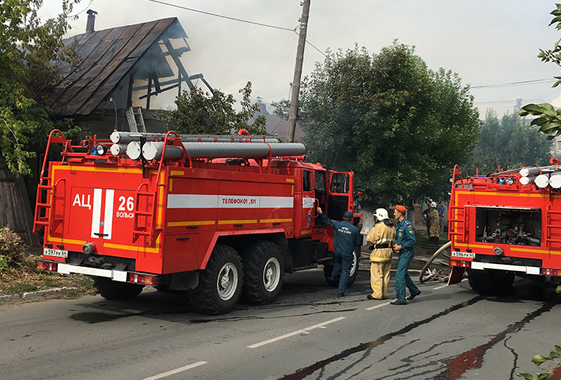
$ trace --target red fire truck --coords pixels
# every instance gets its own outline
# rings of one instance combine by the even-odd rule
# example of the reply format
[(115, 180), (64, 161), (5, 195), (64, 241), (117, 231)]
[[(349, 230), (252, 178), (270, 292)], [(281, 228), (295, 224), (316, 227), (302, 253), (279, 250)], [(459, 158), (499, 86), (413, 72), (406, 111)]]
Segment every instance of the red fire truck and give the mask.
[(448, 237), (451, 242), (451, 256), (450, 263), (453, 268), (449, 283), (458, 283), (467, 269), (470, 286), (476, 291), (485, 292), (505, 289), (511, 286), (516, 275), (523, 277), (531, 277), (539, 283), (544, 281), (548, 276), (556, 277), (561, 276), (561, 169), (558, 161), (554, 157), (548, 167), (529, 167), (485, 175), (477, 175), (464, 179), (456, 166), (453, 172), (453, 182), (448, 213), (449, 228)]
[[(305, 147), (297, 143), (279, 143), (277, 139), (261, 136), (201, 136), (168, 134), (114, 132), (108, 140), (89, 136), (76, 147), (56, 129), (49, 136), (36, 202), (34, 231), (44, 228), (44, 257), (37, 261), (36, 268), (63, 273), (80, 273), (93, 277), (98, 292), (107, 299), (122, 300), (137, 296), (145, 285), (155, 286), (158, 290), (183, 290), (192, 292), (195, 306), (203, 313), (218, 314), (229, 312), (241, 298), (251, 304), (266, 304), (275, 300), (281, 289), (284, 273), (323, 265), (327, 278), (333, 266), (333, 232), (315, 212), (319, 205), (331, 219), (341, 220), (344, 212), (355, 210), (353, 172), (330, 172), (320, 165), (306, 162)], [(62, 145), (61, 160), (47, 163), (48, 150), (57, 143)], [(349, 283), (356, 278), (359, 254), (357, 250)], [(362, 215), (355, 214), (355, 225)]]

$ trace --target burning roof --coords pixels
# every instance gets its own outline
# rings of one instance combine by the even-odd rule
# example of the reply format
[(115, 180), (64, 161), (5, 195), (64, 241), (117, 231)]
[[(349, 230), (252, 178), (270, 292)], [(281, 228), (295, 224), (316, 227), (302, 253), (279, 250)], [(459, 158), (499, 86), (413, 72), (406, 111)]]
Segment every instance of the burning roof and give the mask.
[(104, 102), (108, 102), (118, 88), (120, 92), (119, 108), (131, 107), (133, 101), (132, 96), (133, 91), (144, 91), (145, 95), (136, 98), (147, 99), (147, 109), (150, 97), (172, 88), (181, 88), (181, 82), (187, 81), (190, 86), (189, 77), (179, 59), (182, 54), (190, 50), (185, 40), (187, 37), (177, 18), (167, 18), (150, 22), (96, 31), (93, 31), (93, 23), (87, 32), (64, 40), (67, 47), (73, 46), (80, 59), (79, 65), (75, 68), (66, 63), (61, 66), (62, 82), (58, 84), (53, 92), (53, 108), (57, 109), (61, 115), (88, 115)]

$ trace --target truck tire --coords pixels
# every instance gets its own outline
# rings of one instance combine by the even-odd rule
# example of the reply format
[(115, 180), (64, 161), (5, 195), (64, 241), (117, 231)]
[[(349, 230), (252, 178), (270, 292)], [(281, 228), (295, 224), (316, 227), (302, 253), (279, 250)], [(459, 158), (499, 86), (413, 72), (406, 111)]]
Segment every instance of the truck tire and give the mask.
[(495, 270), (483, 270), (485, 271), (468, 269), (467, 271), (469, 284), (472, 289), (480, 293), (485, 293), (490, 294), (503, 292), (509, 289), (513, 284), (515, 277), (514, 273), (505, 271)]
[(269, 241), (260, 241), (252, 244), (242, 253), (242, 260), (244, 267), (244, 282), (242, 290), (242, 299), (246, 302), (252, 304), (268, 304), (274, 301), (278, 296), (281, 290), (284, 274), (284, 262), (281, 249), (277, 244)]
[[(355, 281), (358, 275), (359, 263), (360, 252), (357, 248), (353, 252), (353, 260), (347, 286), (351, 286)], [(333, 264), (324, 264), (324, 275), (326, 280), (328, 284), (334, 286), (338, 286), (339, 282), (340, 276), (331, 277), (333, 269)]]
[(242, 263), (239, 255), (233, 248), (225, 245), (216, 245), (213, 251), (206, 267), (199, 275), (199, 284), (195, 291), (195, 295), (194, 304), (200, 312), (213, 315), (223, 314), (231, 311), (238, 301), (240, 297), (243, 281)]
[(97, 291), (100, 295), (106, 299), (111, 300), (119, 300), (119, 301), (132, 299), (142, 292), (144, 286), (135, 284), (120, 282), (112, 281), (111, 279), (102, 277), (95, 277), (93, 286), (97, 289)]
[(356, 248), (353, 251), (353, 262), (352, 264), (348, 282), (347, 286), (351, 286), (355, 281), (357, 277), (359, 269), (359, 267), (360, 249)]

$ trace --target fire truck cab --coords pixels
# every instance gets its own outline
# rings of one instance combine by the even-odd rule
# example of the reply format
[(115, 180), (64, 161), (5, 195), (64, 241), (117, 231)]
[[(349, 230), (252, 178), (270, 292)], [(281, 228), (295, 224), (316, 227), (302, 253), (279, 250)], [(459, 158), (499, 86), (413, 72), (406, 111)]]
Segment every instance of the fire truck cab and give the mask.
[(485, 292), (503, 290), (511, 286), (516, 276), (529, 277), (542, 282), (548, 277), (559, 278), (561, 274), (561, 186), (558, 175), (560, 169), (558, 160), (552, 159), (552, 165), (547, 167), (530, 167), (507, 171), (501, 171), (484, 176), (478, 175), (463, 179), (458, 168), (454, 168), (451, 195), (448, 213), (449, 230), (448, 237), (451, 242), (451, 256), (450, 263), (453, 268), (449, 284), (459, 282), (467, 269), (470, 286), (476, 291)]
[[(37, 261), (37, 268), (64, 273), (79, 273), (91, 276), (98, 291), (104, 298), (119, 300), (136, 297), (145, 285), (155, 286), (159, 290), (183, 290), (192, 293), (193, 304), (203, 313), (218, 314), (229, 312), (240, 298), (253, 305), (274, 302), (281, 290), (284, 273), (323, 265), (327, 278), (331, 273), (333, 262), (333, 232), (316, 213), (316, 206), (320, 206), (330, 218), (341, 221), (344, 211), (353, 211), (355, 203), (352, 172), (330, 172), (320, 165), (307, 162), (303, 144), (286, 144), (265, 136), (205, 136), (114, 132), (109, 141), (88, 137), (75, 147), (56, 129), (50, 135), (37, 194), (34, 231), (44, 228), (44, 257)], [(49, 149), (53, 143), (62, 144), (61, 160), (47, 163)], [(357, 249), (349, 283), (356, 279), (359, 253)], [(355, 214), (355, 225), (362, 215)]]

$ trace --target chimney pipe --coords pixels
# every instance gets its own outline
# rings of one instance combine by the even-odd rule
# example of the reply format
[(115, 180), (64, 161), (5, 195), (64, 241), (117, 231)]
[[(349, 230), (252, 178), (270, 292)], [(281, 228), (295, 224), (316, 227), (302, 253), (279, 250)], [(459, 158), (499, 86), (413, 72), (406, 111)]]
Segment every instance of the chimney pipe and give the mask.
[(87, 21), (86, 29), (86, 33), (90, 33), (94, 32), (95, 16), (98, 13), (95, 11), (90, 9), (90, 10), (87, 11), (88, 16)]

